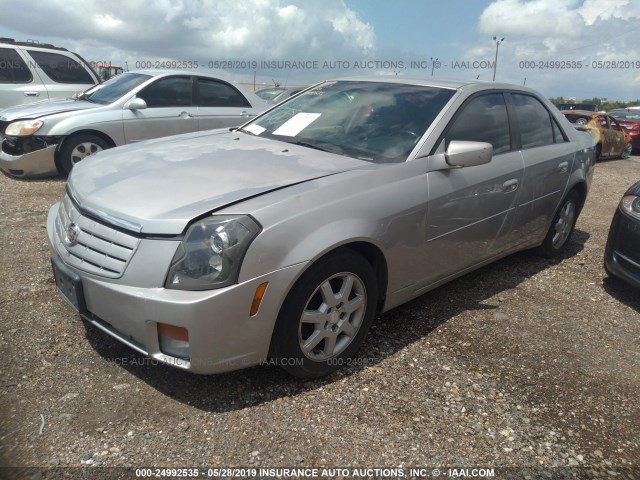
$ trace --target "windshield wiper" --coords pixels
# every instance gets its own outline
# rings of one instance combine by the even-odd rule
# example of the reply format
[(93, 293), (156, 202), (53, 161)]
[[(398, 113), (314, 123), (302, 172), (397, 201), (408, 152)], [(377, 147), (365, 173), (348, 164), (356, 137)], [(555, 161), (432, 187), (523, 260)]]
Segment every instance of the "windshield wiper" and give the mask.
[(257, 136), (256, 134), (246, 129), (242, 128), (231, 128), (230, 131), (238, 131), (247, 134), (255, 136)]
[(322, 147), (318, 145), (300, 141), (296, 141), (294, 142), (286, 142), (292, 144), (310, 148), (326, 152), (333, 153), (341, 153), (342, 151), (343, 150), (336, 151), (336, 149), (330, 149)]
[(76, 101), (81, 100), (87, 101), (92, 103), (96, 103), (92, 100), (91, 100), (89, 96), (84, 92), (83, 92), (76, 97)]

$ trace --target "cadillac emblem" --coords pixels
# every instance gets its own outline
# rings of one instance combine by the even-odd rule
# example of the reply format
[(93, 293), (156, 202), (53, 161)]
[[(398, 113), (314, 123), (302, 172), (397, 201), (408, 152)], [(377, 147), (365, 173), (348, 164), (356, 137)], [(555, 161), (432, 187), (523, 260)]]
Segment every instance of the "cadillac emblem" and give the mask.
[(78, 243), (78, 238), (81, 231), (79, 226), (74, 223), (70, 223), (66, 230), (66, 234), (63, 240), (65, 245), (68, 247), (72, 247)]

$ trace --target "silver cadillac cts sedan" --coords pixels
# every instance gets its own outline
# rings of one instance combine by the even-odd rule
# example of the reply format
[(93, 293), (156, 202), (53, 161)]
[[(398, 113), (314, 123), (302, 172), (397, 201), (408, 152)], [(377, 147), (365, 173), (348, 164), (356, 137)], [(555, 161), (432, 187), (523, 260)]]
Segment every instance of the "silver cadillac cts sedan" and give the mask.
[(206, 374), (237, 369), (269, 361), (304, 379), (330, 374), (357, 352), (377, 312), (384, 312), (457, 277), (516, 251), (535, 247), (544, 256), (560, 255), (570, 238), (589, 189), (596, 153), (591, 137), (574, 129), (557, 109), (534, 90), (507, 84), (367, 78), (326, 81), (275, 107), (240, 128), (207, 131), (159, 139), (104, 151), (74, 167), (62, 201), (51, 208), (47, 222), (54, 276), (63, 298), (87, 321), (142, 354), (187, 371)]

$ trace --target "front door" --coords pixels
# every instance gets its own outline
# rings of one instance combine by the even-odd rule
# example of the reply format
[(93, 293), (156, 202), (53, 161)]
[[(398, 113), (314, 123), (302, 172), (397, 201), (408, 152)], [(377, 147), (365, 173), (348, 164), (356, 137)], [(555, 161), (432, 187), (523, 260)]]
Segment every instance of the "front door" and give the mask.
[(126, 144), (143, 140), (185, 133), (193, 132), (198, 130), (197, 107), (193, 106), (192, 97), (192, 81), (190, 76), (172, 76), (161, 78), (139, 92), (136, 97), (144, 100), (148, 108), (135, 110), (123, 109), (123, 125)]

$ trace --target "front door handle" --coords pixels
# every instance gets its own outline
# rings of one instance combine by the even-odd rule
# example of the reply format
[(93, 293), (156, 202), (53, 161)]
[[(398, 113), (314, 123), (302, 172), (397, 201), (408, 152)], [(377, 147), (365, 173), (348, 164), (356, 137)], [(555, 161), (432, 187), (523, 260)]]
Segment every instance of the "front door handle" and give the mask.
[(502, 188), (503, 186), (503, 193), (509, 193), (515, 191), (518, 187), (519, 183), (518, 179), (512, 179), (503, 183)]
[(40, 92), (34, 91), (25, 91), (24, 94), (25, 96), (30, 97), (36, 97), (40, 96)]
[(180, 118), (186, 119), (187, 118), (191, 118), (192, 116), (191, 114), (185, 111), (183, 111), (177, 116)]
[(251, 117), (256, 115), (249, 113), (245, 111), (242, 111), (240, 115), (242, 117)]
[(566, 173), (568, 170), (568, 162), (566, 161), (562, 162), (558, 165), (558, 170), (562, 173)]

